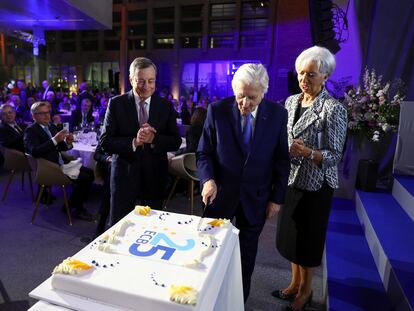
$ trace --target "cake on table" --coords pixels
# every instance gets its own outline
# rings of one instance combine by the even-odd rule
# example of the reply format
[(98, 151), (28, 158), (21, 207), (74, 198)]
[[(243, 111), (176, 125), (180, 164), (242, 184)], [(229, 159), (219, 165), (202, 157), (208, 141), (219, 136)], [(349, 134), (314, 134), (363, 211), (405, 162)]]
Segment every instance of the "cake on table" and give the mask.
[(118, 307), (122, 309), (133, 310), (164, 310), (194, 310), (204, 303), (205, 292), (217, 276), (212, 268), (219, 263), (223, 256), (220, 250), (231, 239), (237, 238), (237, 231), (228, 220), (202, 218), (194, 216), (152, 210), (148, 207), (138, 206), (133, 211), (75, 255), (66, 259), (54, 268), (51, 280), (52, 288), (62, 293), (84, 297), (93, 301)]

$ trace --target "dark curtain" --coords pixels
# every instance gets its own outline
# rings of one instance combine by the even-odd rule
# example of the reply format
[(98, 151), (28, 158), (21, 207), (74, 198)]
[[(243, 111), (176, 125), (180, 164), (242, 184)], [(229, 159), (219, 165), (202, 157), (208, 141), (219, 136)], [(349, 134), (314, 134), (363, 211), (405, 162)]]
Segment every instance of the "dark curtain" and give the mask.
[(355, 0), (355, 13), (358, 19), (360, 40), (364, 57), (361, 75), (365, 67), (371, 68), (375, 68), (378, 74), (383, 75), (384, 81), (391, 81), (396, 78), (401, 78), (404, 82), (407, 88), (407, 96), (406, 100), (414, 100), (414, 0), (400, 0), (396, 1), (382, 0)]

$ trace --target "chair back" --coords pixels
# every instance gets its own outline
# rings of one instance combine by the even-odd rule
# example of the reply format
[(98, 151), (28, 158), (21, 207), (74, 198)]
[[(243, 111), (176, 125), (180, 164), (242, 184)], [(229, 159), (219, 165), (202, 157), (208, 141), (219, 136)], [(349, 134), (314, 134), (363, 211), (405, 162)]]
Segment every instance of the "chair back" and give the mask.
[(171, 161), (169, 165), (169, 169), (171, 173), (185, 179), (190, 180), (198, 181), (200, 180), (198, 176), (197, 171), (196, 160), (195, 153), (185, 153), (187, 154), (182, 154), (175, 157), (171, 159)]
[(178, 128), (180, 137), (186, 137), (186, 134), (188, 130), (190, 127), (190, 125), (177, 124)]
[(32, 155), (26, 154), (33, 171), (35, 171), (35, 182), (41, 185), (49, 186), (60, 185), (67, 185), (73, 183), (62, 171), (59, 165), (55, 163), (42, 158), (34, 158)]
[(26, 172), (31, 171), (31, 168), (27, 159), (25, 155), (22, 151), (20, 151), (13, 149), (4, 147), (0, 147), (2, 154), (3, 152), (4, 159), (4, 163), (3, 168), (6, 170), (18, 172)]

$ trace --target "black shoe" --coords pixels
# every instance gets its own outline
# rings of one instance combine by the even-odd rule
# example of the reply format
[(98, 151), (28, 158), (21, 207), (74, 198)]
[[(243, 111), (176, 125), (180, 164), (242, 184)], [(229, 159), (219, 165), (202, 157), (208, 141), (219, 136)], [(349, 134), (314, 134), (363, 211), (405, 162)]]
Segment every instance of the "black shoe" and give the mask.
[(284, 294), (282, 289), (278, 289), (280, 290), (276, 290), (271, 293), (272, 296), (282, 300), (289, 301), (293, 301), (297, 294), (298, 293), (290, 294)]
[(86, 210), (82, 210), (78, 212), (75, 215), (76, 218), (81, 220), (90, 221), (88, 222), (93, 222), (95, 221), (95, 217)]
[(289, 304), (285, 309), (285, 311), (305, 311), (307, 307), (311, 305), (312, 298), (313, 294), (312, 290), (307, 300), (303, 306), (301, 307), (303, 308), (295, 309), (292, 304), (293, 303)]

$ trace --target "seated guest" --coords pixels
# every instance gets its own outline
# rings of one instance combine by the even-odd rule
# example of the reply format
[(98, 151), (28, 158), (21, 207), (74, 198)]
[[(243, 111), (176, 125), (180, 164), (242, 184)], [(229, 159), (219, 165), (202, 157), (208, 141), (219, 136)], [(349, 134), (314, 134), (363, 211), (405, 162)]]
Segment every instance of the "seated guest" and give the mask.
[(109, 99), (105, 97), (101, 97), (100, 101), (99, 114), (99, 118), (100, 124), (104, 124), (103, 123), (105, 116), (109, 101)]
[(23, 138), (24, 128), (25, 128), (24, 124), (17, 124), (16, 119), (16, 113), (13, 107), (9, 104), (5, 104), (0, 107), (0, 115), (1, 119), (0, 128), (0, 144), (5, 147), (17, 150), (24, 152)]
[(61, 112), (63, 110), (66, 111), (70, 111), (72, 110), (71, 103), (70, 103), (68, 95), (64, 95), (66, 96), (63, 96), (62, 100), (59, 104), (58, 108)]
[(92, 104), (89, 98), (84, 98), (81, 103), (81, 108), (79, 109), (73, 110), (71, 115), (70, 128), (72, 129), (75, 127), (79, 126), (84, 127), (88, 124), (94, 122), (94, 118), (92, 114)]
[(207, 109), (200, 107), (195, 109), (190, 122), (191, 124), (189, 128), (186, 133), (186, 147), (179, 150), (176, 154), (177, 155), (181, 154), (186, 153), (196, 152), (200, 138), (201, 137), (204, 124), (207, 114)]
[[(37, 158), (42, 158), (60, 165), (69, 162), (62, 156), (61, 151), (72, 149), (73, 135), (64, 129), (59, 132), (55, 125), (51, 123), (51, 118), (49, 104), (46, 102), (37, 102), (32, 105), (31, 110), (34, 123), (27, 127), (24, 133), (24, 144), (26, 152)], [(89, 221), (93, 220), (92, 215), (84, 208), (83, 204), (87, 199), (94, 177), (93, 171), (88, 168), (82, 166), (77, 179), (71, 179), (74, 183), (74, 187), (68, 205), (76, 210), (76, 217), (80, 219)]]

